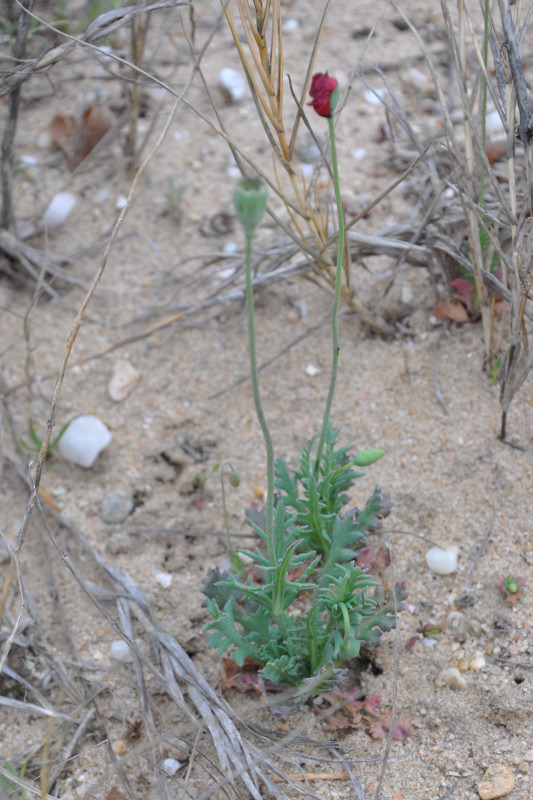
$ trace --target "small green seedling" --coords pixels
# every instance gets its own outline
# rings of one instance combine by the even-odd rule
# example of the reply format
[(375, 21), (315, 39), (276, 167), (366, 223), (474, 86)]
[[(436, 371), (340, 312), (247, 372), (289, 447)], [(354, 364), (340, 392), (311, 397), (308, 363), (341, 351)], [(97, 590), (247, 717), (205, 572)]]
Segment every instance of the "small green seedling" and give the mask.
[[(18, 786), (3, 775), (0, 775), (0, 784), (6, 787), (10, 793), (10, 795), (12, 792), (14, 797), (16, 792), (21, 800), (27, 800), (27, 795), (26, 791)], [(9, 761), (5, 760), (3, 763), (5, 770), (15, 777), (20, 777), (20, 779), (24, 779), (29, 762), (27, 761), (23, 763), (20, 769), (20, 773), (18, 776), (15, 769)]]
[[(19, 440), (21, 445), (26, 449), (32, 452), (40, 452), (43, 442), (36, 433), (33, 421), (30, 418), (28, 425), (30, 438), (34, 444), (30, 445), (21, 438)], [(47, 446), (46, 457), (49, 457), (52, 451), (58, 443), (66, 431), (70, 424), (68, 421), (63, 427), (56, 438)]]

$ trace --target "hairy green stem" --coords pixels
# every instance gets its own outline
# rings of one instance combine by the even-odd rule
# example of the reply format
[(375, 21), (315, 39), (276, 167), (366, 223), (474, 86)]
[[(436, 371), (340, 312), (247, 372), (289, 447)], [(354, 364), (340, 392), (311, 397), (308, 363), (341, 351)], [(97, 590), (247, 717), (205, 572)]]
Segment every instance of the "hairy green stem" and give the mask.
[(338, 220), (338, 242), (334, 299), (332, 313), (332, 366), (330, 384), (323, 417), (322, 429), (317, 451), (315, 466), (315, 473), (318, 477), (321, 456), (328, 430), (330, 413), (336, 385), (339, 355), (340, 350), (338, 336), (338, 311), (340, 302), (343, 258), (344, 254), (344, 240), (345, 236), (344, 219), (339, 177), (334, 124), (333, 118), (329, 116), (328, 120), (330, 137), (331, 155)]
[(274, 505), (274, 451), (271, 436), (264, 414), (260, 397), (258, 371), (256, 358), (254, 305), (251, 261), (253, 234), (246, 234), (246, 253), (245, 257), (246, 291), (248, 319), (249, 354), (253, 396), (257, 416), (263, 435), (265, 443), (267, 460), (267, 488), (265, 533), (266, 537), (267, 556), (271, 565), (277, 565), (276, 549), (274, 535), (273, 513)]

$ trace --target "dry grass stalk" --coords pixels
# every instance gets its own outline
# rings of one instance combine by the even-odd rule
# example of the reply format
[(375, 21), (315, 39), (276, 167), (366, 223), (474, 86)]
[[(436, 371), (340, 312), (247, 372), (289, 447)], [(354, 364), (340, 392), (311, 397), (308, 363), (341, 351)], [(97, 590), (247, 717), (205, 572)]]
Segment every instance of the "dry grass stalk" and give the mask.
[[(533, 118), (521, 62), (520, 52), (531, 13), (523, 17), (519, 5), (499, 2), (500, 20), (487, 3), (482, 8), (483, 32), (479, 35), (469, 5), (460, 1), (454, 22), (447, 2), (440, 0), (455, 71), (456, 90), (464, 124), (459, 130), (449, 110), (455, 101), (448, 96), (444, 83), (419, 32), (399, 7), (393, 6), (410, 28), (428, 65), (441, 107), (447, 147), (445, 151), (437, 139), (427, 159), (429, 195), (433, 208), (420, 239), (440, 266), (449, 286), (456, 278), (470, 278), (474, 289), (474, 303), (482, 318), (485, 353), (485, 369), (492, 374), (499, 368), (502, 414), (500, 438), (505, 439), (507, 411), (511, 402), (533, 366), (533, 357), (528, 346), (528, 332), (532, 318), (531, 297), (532, 274), (530, 233)], [(491, 105), (499, 116), (507, 139), (506, 169), (488, 159), (487, 118)], [(386, 106), (395, 115), (404, 131), (410, 131), (408, 122), (394, 108)], [(488, 62), (491, 53), (494, 66), (494, 77)], [(409, 135), (416, 147), (416, 137)]]
[[(253, 5), (247, 0), (237, 0), (239, 17), (246, 41), (246, 46), (241, 42), (238, 27), (227, 3), (221, 0), (228, 25), (236, 45), (257, 111), (271, 146), (274, 158), (275, 189), (285, 205), (291, 224), (288, 232), (307, 256), (315, 272), (332, 287), (334, 275), (334, 259), (327, 231), (327, 209), (322, 208), (315, 182), (307, 186), (294, 161), (294, 149), (299, 128), (302, 118), (311, 131), (303, 108), (308, 91), (317, 52), (330, 3), (326, 2), (307, 67), (299, 100), (293, 92), (295, 115), (291, 130), (287, 126), (284, 108), (283, 78), (284, 72), (281, 0), (254, 0)], [(342, 295), (351, 308), (372, 324), (372, 313), (362, 302), (352, 281), (350, 266), (346, 261), (344, 272), (345, 282)], [(275, 164), (280, 166), (289, 180), (292, 196), (288, 195)]]

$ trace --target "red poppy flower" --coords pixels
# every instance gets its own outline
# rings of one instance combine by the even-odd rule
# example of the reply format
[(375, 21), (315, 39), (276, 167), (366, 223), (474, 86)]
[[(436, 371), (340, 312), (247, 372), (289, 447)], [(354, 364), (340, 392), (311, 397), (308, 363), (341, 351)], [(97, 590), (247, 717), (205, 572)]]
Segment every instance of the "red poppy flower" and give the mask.
[(309, 93), (312, 99), (310, 104), (319, 115), (327, 118), (331, 117), (337, 101), (338, 95), (338, 81), (327, 73), (318, 73), (313, 76)]

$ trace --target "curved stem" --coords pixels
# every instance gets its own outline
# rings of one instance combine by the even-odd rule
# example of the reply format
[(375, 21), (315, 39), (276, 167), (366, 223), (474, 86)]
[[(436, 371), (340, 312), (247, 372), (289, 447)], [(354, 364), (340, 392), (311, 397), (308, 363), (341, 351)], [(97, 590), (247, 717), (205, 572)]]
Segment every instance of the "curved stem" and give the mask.
[(332, 403), (336, 385), (340, 347), (338, 340), (338, 313), (341, 291), (342, 268), (344, 253), (344, 217), (340, 187), (334, 125), (332, 117), (328, 118), (330, 138), (334, 185), (338, 219), (338, 242), (334, 299), (332, 313), (332, 367), (330, 384), (323, 417), (322, 429), (317, 451), (315, 466), (315, 473), (318, 477), (321, 456), (327, 434)]
[(253, 396), (257, 417), (264, 437), (267, 460), (267, 488), (266, 511), (266, 523), (265, 527), (267, 554), (269, 560), (272, 565), (277, 564), (273, 519), (274, 497), (274, 454), (272, 440), (262, 407), (260, 395), (255, 343), (255, 325), (251, 259), (253, 235), (246, 235), (246, 254), (245, 258), (246, 290), (248, 321), (249, 351)]

